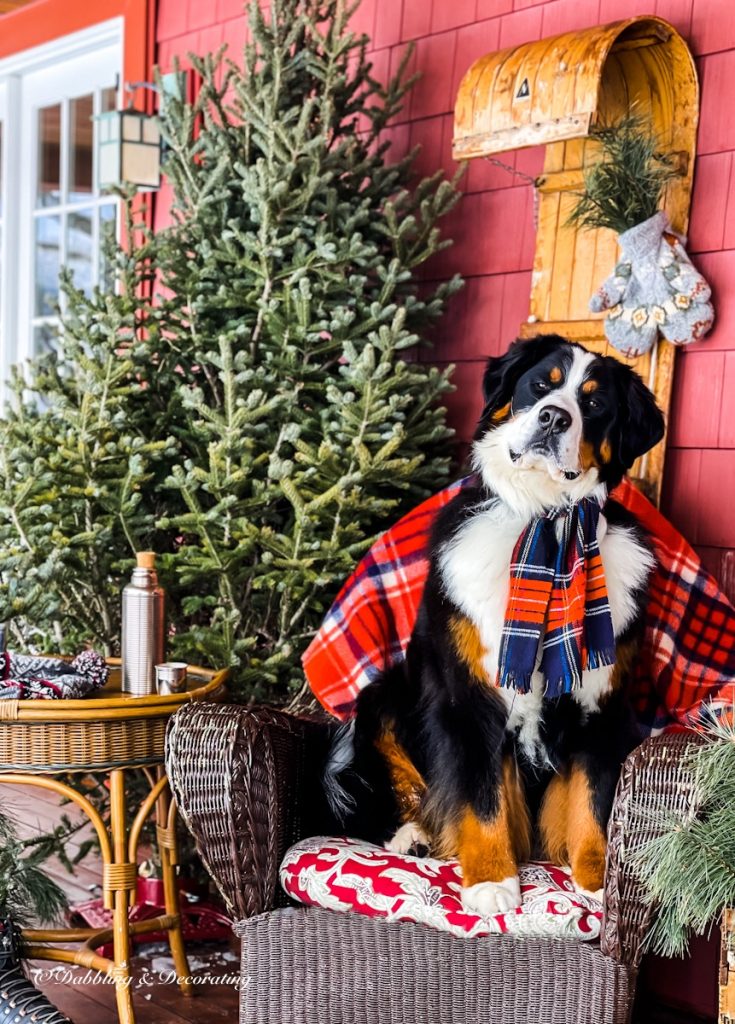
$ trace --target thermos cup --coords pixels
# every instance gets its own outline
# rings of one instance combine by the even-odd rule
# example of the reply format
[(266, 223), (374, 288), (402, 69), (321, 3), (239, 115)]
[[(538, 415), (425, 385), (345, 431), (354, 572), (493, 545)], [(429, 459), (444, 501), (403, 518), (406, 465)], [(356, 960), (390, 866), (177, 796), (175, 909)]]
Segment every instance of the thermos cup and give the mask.
[(186, 689), (188, 664), (181, 662), (166, 662), (155, 666), (157, 691), (159, 695), (169, 695), (179, 693)]
[(156, 677), (155, 666), (165, 660), (165, 593), (159, 585), (155, 565), (155, 554), (151, 552), (139, 552), (130, 583), (124, 588), (122, 600), (122, 690), (134, 696), (145, 696), (156, 692)]

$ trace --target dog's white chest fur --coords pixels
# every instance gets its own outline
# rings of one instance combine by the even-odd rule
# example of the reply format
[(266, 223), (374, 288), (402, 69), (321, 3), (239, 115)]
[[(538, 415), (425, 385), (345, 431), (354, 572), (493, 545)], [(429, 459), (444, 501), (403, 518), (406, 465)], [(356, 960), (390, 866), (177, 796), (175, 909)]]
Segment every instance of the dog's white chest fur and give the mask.
[[(508, 597), (512, 552), (527, 521), (510, 516), (507, 506), (495, 501), (473, 515), (443, 547), (440, 553), (440, 567), (444, 590), (449, 598), (477, 627), (484, 648), (488, 684), (494, 685), (497, 677), (499, 649)], [(608, 526), (604, 516), (599, 516), (598, 539), (607, 585), (614, 632), (617, 637), (631, 621), (635, 613), (634, 591), (644, 583), (652, 565), (652, 557), (627, 528)], [(507, 729), (520, 729), (519, 737), (522, 744), (534, 759), (539, 755), (538, 732), (540, 707), (545, 689), (545, 680), (538, 668), (533, 674), (531, 692), (524, 694), (505, 688), (498, 688), (498, 693), (507, 703), (509, 714)], [(597, 707), (601, 696), (608, 691), (612, 666), (584, 672), (582, 686), (572, 696), (590, 712)]]

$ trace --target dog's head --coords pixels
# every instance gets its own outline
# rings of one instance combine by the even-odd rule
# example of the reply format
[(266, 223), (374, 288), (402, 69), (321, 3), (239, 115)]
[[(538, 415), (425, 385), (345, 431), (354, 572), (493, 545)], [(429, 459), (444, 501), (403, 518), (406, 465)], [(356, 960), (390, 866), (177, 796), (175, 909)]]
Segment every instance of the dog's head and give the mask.
[(474, 439), (473, 464), (487, 485), (512, 506), (531, 513), (591, 495), (603, 486), (614, 487), (634, 461), (657, 443), (664, 434), (664, 420), (652, 394), (633, 370), (612, 357), (597, 355), (556, 335), (546, 335), (525, 341), (515, 341), (504, 356), (489, 359), (483, 381), (485, 404)]

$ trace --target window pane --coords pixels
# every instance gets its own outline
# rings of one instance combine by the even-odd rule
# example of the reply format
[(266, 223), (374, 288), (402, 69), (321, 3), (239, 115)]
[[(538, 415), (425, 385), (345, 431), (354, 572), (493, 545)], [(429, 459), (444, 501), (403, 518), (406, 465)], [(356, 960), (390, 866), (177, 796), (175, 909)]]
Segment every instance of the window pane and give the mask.
[(101, 89), (101, 101), (100, 112), (103, 113), (117, 109), (117, 86)]
[(34, 356), (40, 356), (56, 349), (56, 341), (58, 330), (56, 323), (47, 323), (34, 327), (33, 333), (33, 352)]
[(114, 287), (114, 278), (113, 269), (106, 257), (105, 252), (106, 244), (116, 237), (117, 221), (117, 204), (105, 204), (99, 210), (100, 223), (99, 228), (99, 285), (105, 291), (112, 291)]
[(70, 203), (87, 201), (92, 191), (93, 171), (93, 98), (91, 94), (71, 100), (69, 106), (70, 139), (68, 169), (69, 180), (68, 193)]
[(58, 104), (38, 110), (38, 173), (37, 206), (57, 205), (60, 201), (60, 150), (61, 106)]
[(72, 273), (75, 286), (90, 296), (92, 288), (92, 211), (80, 211), (69, 214), (67, 221), (66, 265)]
[(60, 240), (60, 216), (47, 216), (36, 218), (35, 249), (35, 294), (34, 309), (35, 315), (46, 315), (54, 313), (59, 290), (58, 283), (60, 264), (59, 244)]

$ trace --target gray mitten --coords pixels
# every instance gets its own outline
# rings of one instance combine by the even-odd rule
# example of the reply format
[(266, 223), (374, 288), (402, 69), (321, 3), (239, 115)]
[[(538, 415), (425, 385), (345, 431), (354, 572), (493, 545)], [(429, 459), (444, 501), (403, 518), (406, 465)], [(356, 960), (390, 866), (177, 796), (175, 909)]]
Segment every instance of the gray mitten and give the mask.
[(694, 268), (680, 240), (676, 237), (663, 236), (659, 255), (659, 265), (663, 276), (667, 282), (671, 293), (664, 305), (666, 317), (660, 328), (662, 335), (673, 344), (687, 344), (703, 337), (712, 327), (714, 320), (714, 310), (710, 301), (711, 289), (700, 273)]
[(655, 343), (659, 330), (669, 342), (684, 344), (700, 338), (712, 327), (714, 316), (708, 284), (692, 265), (679, 238), (671, 233), (667, 215), (662, 211), (618, 236), (622, 257), (614, 273), (590, 299), (590, 309), (595, 312), (609, 310), (605, 323), (605, 333), (611, 345), (630, 356), (638, 356), (649, 350)]
[(659, 325), (659, 318), (657, 313), (660, 271), (658, 264), (658, 256), (663, 232), (668, 225), (666, 214), (660, 211), (651, 218), (622, 233), (619, 238), (622, 257), (613, 274), (592, 297), (589, 304), (593, 312), (609, 310), (605, 323), (605, 334), (611, 345), (631, 357), (640, 355), (648, 351), (656, 341)]

